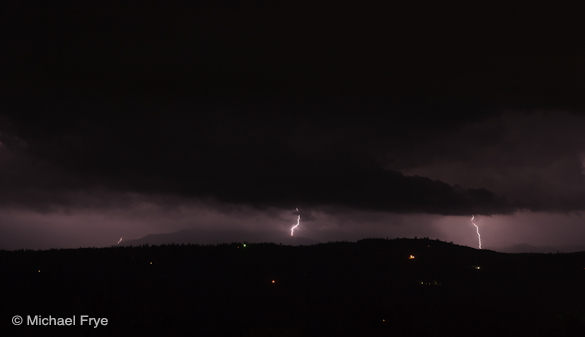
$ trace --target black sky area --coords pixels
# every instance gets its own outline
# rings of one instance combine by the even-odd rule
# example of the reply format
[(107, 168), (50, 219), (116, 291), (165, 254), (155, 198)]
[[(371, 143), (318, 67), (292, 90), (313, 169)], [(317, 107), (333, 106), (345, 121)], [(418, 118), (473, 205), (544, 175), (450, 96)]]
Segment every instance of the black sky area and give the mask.
[(0, 7), (3, 40), (0, 113), (0, 203), (5, 207), (41, 208), (53, 204), (75, 207), (81, 201), (70, 193), (98, 191), (130, 192), (192, 199), (211, 198), (221, 203), (242, 204), (261, 208), (332, 207), (400, 213), (424, 213), (448, 215), (509, 214), (519, 210), (562, 212), (582, 210), (585, 206), (581, 131), (585, 129), (583, 110), (585, 55), (564, 33), (576, 19), (570, 12), (535, 5), (499, 8), (438, 5), (396, 6), (341, 2), (212, 2), (103, 2), (93, 5), (83, 2), (4, 1)]

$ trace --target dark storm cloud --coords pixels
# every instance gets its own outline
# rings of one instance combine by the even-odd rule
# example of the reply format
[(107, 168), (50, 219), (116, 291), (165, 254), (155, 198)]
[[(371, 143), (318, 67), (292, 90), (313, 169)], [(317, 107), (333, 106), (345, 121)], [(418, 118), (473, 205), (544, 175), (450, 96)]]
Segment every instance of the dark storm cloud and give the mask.
[[(5, 163), (4, 201), (37, 204), (44, 200), (65, 204), (73, 201), (58, 196), (81, 190), (108, 190), (193, 198), (210, 197), (229, 202), (282, 207), (329, 205), (401, 212), (425, 212), (446, 214), (501, 213), (524, 207), (546, 209), (542, 189), (528, 195), (536, 201), (524, 199), (504, 188), (495, 192), (481, 180), (450, 179), (473, 174), (455, 169), (443, 182), (432, 169), (413, 177), (403, 174), (436, 162), (481, 162), (490, 140), (486, 137), (458, 137), (464, 129), (494, 117), (490, 114), (507, 109), (582, 109), (583, 52), (575, 49), (543, 48), (547, 34), (538, 34), (538, 42), (524, 37), (522, 29), (511, 29), (518, 14), (528, 12), (553, 15), (549, 9), (508, 8), (497, 29), (491, 29), (498, 10), (470, 10), (468, 17), (431, 9), (387, 7), (360, 10), (343, 4), (300, 6), (279, 3), (273, 6), (199, 5), (193, 8), (180, 4), (155, 5), (145, 1), (138, 6), (102, 3), (96, 8), (82, 3), (30, 6), (7, 1), (2, 22), (8, 35), (3, 59), (8, 66), (0, 83), (3, 95), (2, 143), (17, 156)], [(559, 209), (580, 209), (575, 197), (557, 200)], [(503, 156), (493, 159), (494, 171), (505, 168), (506, 147), (502, 145)], [(496, 139), (501, 131), (496, 124), (491, 135)], [(509, 178), (531, 176), (518, 171)], [(520, 36), (526, 45), (516, 46)]]
[[(220, 128), (213, 130), (213, 136), (205, 135), (180, 134), (180, 129), (174, 128), (161, 135), (159, 126), (141, 130), (139, 135), (120, 129), (119, 139), (112, 138), (113, 128), (108, 129), (111, 138), (107, 140), (99, 136), (104, 129), (77, 130), (70, 134), (44, 135), (38, 139), (31, 137), (27, 144), (27, 153), (16, 154), (8, 149), (2, 150), (3, 191), (0, 198), (4, 203), (29, 204), (33, 206), (56, 204), (71, 204), (78, 207), (88, 204), (100, 205), (99, 199), (109, 191), (162, 194), (185, 198), (214, 198), (224, 202), (241, 203), (262, 207), (297, 207), (340, 206), (361, 209), (400, 212), (420, 212), (444, 214), (491, 213), (510, 212), (511, 206), (485, 189), (467, 189), (420, 177), (407, 177), (399, 173), (374, 166), (374, 159), (360, 146), (350, 150), (351, 144), (338, 140), (328, 146), (316, 143), (312, 153), (298, 152), (266, 134), (248, 135), (250, 128)], [(181, 138), (173, 141), (172, 137)]]
[(585, 115), (555, 111), (551, 112), (536, 111), (520, 113), (507, 111), (507, 113), (487, 118), (480, 123), (470, 123), (463, 128), (456, 130), (443, 137), (441, 143), (420, 142), (416, 144), (415, 149), (424, 159), (416, 158), (402, 162), (400, 170), (408, 174), (418, 174), (442, 180), (451, 184), (459, 184), (470, 187), (482, 186), (500, 195), (505, 195), (516, 208), (537, 211), (577, 211), (585, 209), (585, 181), (583, 156), (585, 149), (585, 141), (582, 136), (585, 131)]
[[(214, 198), (225, 202), (289, 208), (299, 207), (338, 206), (398, 212), (423, 212), (443, 214), (504, 213), (519, 209), (538, 211), (576, 211), (585, 208), (583, 161), (585, 146), (581, 137), (585, 124), (585, 118), (577, 114), (556, 112), (504, 113), (459, 120), (447, 123), (427, 118), (424, 114), (403, 119), (399, 114), (340, 114), (334, 117), (329, 114), (285, 114), (255, 113), (239, 114), (233, 111), (187, 114), (146, 114), (139, 117), (86, 116), (82, 119), (56, 119), (12, 120), (23, 138), (7, 137), (3, 140), (4, 200), (27, 200), (26, 191), (33, 189), (38, 192), (37, 200), (59, 201), (65, 191), (106, 189), (120, 192), (162, 194), (184, 198)], [(17, 156), (12, 149), (22, 143)]]

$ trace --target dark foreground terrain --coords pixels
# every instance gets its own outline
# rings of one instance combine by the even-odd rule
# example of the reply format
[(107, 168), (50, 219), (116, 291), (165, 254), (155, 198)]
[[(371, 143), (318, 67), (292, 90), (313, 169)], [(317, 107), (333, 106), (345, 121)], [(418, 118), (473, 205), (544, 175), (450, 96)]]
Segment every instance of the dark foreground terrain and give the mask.
[[(301, 247), (294, 247), (265, 244), (236, 244), (216, 246), (168, 246), (65, 250), (0, 252), (2, 295), (0, 335), (7, 336), (395, 336), (585, 336), (585, 254), (504, 254), (461, 247), (435, 240), (365, 240), (354, 243), (335, 243)], [(61, 317), (77, 316), (77, 326), (27, 326), (26, 315)], [(108, 318), (108, 325), (95, 328), (78, 325), (81, 314)], [(25, 321), (21, 326), (13, 326), (10, 319), (17, 314), (23, 316)]]

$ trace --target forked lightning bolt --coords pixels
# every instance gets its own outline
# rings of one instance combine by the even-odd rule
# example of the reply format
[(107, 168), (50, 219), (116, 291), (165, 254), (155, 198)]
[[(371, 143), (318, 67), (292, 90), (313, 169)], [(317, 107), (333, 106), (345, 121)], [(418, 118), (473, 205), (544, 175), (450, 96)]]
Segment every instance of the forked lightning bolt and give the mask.
[(296, 208), (296, 211), (299, 212), (298, 216), (297, 217), (297, 223), (291, 227), (290, 232), (291, 237), (295, 236), (294, 235), (294, 230), (300, 225), (300, 221), (301, 217), (300, 213), (298, 208)]
[(476, 216), (472, 215), (471, 222), (476, 229), (477, 236), (478, 238), (478, 243), (479, 249), (482, 249), (482, 245), (480, 232), (479, 231), (479, 227), (476, 223), (475, 221), (475, 217)]

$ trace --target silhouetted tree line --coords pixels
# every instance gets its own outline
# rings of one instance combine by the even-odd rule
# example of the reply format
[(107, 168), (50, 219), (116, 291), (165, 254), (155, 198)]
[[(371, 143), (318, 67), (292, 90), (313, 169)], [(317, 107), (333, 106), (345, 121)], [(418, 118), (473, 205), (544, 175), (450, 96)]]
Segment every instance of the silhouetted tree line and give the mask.
[[(376, 239), (295, 247), (272, 244), (236, 243), (212, 246), (178, 245), (62, 250), (0, 252), (0, 270), (4, 290), (0, 330), (4, 336), (57, 334), (61, 336), (382, 336), (576, 336), (585, 331), (585, 254), (506, 254), (485, 250), (481, 251), (425, 238), (388, 240)], [(9, 319), (15, 314), (67, 315), (86, 314), (109, 318), (110, 325), (94, 330), (80, 327), (13, 327)]]

